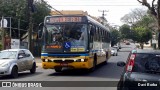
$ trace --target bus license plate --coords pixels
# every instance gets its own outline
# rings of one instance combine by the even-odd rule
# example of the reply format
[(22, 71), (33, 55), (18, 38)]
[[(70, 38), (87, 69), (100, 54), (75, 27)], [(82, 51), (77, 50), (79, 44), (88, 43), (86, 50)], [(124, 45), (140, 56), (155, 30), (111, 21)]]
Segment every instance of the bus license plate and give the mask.
[(61, 66), (68, 66), (68, 63), (60, 63)]

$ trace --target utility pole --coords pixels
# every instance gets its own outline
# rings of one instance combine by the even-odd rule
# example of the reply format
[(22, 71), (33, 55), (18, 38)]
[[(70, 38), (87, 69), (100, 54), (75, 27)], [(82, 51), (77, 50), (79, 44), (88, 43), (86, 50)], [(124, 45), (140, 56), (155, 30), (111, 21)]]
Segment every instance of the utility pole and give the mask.
[(33, 0), (28, 0), (28, 12), (29, 20), (29, 24), (28, 37), (28, 48), (31, 52), (32, 51), (32, 47), (31, 49), (32, 45), (31, 46), (32, 43), (32, 37), (31, 39), (32, 35), (33, 23), (32, 17), (33, 13), (32, 10), (33, 4)]
[(4, 25), (4, 17), (2, 15), (2, 25), (1, 23), (2, 27), (1, 25), (2, 33), (2, 43), (1, 41), (2, 45), (2, 50), (6, 49), (3, 47), (5, 47), (4, 44), (5, 40), (5, 36)]
[(104, 24), (105, 17), (103, 17), (107, 15), (104, 13), (109, 11), (103, 10), (99, 10), (99, 12), (102, 12), (102, 22), (103, 26)]

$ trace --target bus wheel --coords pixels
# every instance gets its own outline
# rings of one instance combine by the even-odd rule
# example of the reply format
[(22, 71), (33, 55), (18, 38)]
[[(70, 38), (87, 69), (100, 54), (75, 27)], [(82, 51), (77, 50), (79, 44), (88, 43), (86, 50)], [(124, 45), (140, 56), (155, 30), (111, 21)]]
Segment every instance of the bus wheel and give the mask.
[(108, 52), (106, 52), (106, 61), (103, 63), (108, 64)]
[(97, 55), (96, 54), (94, 55), (93, 66), (90, 70), (91, 72), (95, 70), (97, 62)]
[(56, 68), (55, 69), (56, 72), (61, 72), (62, 71), (62, 67), (58, 67)]

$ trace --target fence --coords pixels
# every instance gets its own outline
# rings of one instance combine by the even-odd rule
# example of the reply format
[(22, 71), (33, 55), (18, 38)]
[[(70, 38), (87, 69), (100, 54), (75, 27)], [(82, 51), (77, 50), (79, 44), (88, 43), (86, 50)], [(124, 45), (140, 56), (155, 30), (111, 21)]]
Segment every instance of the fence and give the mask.
[[(2, 16), (0, 19), (1, 20), (0, 25), (1, 28), (2, 26), (2, 21), (3, 23), (3, 28), (5, 32), (5, 38), (8, 37), (6, 38), (15, 39), (19, 39), (20, 41), (20, 48), (23, 48), (28, 49), (28, 33), (29, 25), (27, 21), (21, 20), (16, 18), (8, 17), (3, 17), (3, 22), (2, 20)], [(36, 56), (39, 56), (40, 55), (39, 44), (38, 40), (37, 39), (37, 34), (38, 28), (37, 30), (38, 24), (33, 24), (34, 28), (33, 26), (32, 33), (32, 38), (31, 43), (32, 41), (31, 45), (32, 44), (31, 46), (32, 50), (31, 52)], [(11, 42), (10, 42), (11, 40), (7, 42), (3, 42), (8, 45), (7, 48), (4, 49), (12, 48), (11, 47)], [(0, 31), (0, 38), (2, 34), (1, 33)], [(37, 49), (39, 50), (36, 50)]]

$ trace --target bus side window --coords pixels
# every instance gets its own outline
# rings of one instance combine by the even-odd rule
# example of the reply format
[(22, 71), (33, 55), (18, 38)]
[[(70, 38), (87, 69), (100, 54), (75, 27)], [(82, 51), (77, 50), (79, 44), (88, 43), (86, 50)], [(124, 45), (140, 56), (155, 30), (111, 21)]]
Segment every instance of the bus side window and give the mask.
[(92, 25), (90, 32), (90, 35), (94, 36), (94, 33), (95, 29)]
[(90, 50), (93, 49), (93, 39), (95, 31), (95, 26), (91, 25), (90, 26), (89, 28), (90, 32), (90, 42), (89, 46)]

